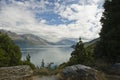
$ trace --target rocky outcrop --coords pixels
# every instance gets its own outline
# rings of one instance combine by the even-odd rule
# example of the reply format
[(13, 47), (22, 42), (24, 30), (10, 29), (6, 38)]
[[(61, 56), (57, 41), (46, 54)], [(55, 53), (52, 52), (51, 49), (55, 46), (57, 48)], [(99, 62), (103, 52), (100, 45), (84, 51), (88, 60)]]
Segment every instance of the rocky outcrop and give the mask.
[(120, 75), (120, 63), (117, 63), (111, 66), (111, 67), (107, 69), (108, 73), (111, 74)]
[(58, 74), (57, 76), (59, 79), (60, 80), (107, 80), (104, 75), (104, 74), (96, 70), (91, 68), (92, 67), (88, 67), (83, 65), (78, 64), (80, 65), (75, 65), (67, 67)]
[(20, 66), (6, 67), (1, 67), (0, 70), (0, 80), (32, 80), (32, 75), (33, 71), (32, 70), (29, 66), (25, 65), (24, 66)]
[(50, 76), (35, 76), (34, 75), (33, 80), (58, 80), (58, 78), (54, 75)]
[(111, 67), (107, 69), (107, 76), (108, 80), (120, 80), (120, 63), (117, 63), (111, 66)]

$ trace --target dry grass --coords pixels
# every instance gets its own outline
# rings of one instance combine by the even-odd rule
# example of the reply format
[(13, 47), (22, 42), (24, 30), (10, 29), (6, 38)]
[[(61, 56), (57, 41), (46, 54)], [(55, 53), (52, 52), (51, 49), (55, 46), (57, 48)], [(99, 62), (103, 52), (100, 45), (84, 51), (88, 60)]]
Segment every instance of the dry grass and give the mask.
[(34, 71), (34, 75), (47, 76), (53, 75), (57, 75), (61, 70), (62, 69), (55, 69), (55, 70), (44, 68), (40, 68), (42, 69), (35, 69)]

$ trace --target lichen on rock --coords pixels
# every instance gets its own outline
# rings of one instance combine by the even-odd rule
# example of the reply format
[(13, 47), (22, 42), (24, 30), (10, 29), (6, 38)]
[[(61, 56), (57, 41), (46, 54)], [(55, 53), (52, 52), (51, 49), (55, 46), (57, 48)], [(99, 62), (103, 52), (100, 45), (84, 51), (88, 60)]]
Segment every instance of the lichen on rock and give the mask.
[(80, 65), (75, 65), (66, 67), (64, 70), (63, 70), (57, 75), (60, 80), (107, 80), (104, 75), (104, 74), (90, 67), (82, 65), (78, 64)]
[(32, 76), (33, 72), (31, 68), (30, 67), (26, 65), (21, 65), (23, 66), (19, 66), (5, 67), (1, 67), (0, 70), (0, 80), (32, 80)]

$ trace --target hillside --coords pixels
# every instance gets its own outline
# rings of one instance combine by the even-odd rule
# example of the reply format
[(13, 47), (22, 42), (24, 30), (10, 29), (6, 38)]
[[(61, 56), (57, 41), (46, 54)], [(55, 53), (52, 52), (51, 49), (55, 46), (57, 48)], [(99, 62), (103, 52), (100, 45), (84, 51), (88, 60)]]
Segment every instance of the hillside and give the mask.
[(66, 39), (61, 39), (61, 40), (53, 44), (60, 45), (72, 45), (76, 43), (77, 41), (77, 39), (75, 38), (64, 38)]
[(76, 43), (77, 39), (69, 38), (62, 39), (57, 42), (49, 42), (49, 41), (42, 38), (33, 34), (18, 34), (14, 32), (4, 30), (0, 30), (0, 32), (5, 33), (3, 34), (8, 34), (8, 35), (15, 43), (21, 47), (31, 47), (41, 45), (72, 45)]
[(38, 45), (50, 45), (51, 43), (46, 40), (39, 37), (35, 35), (31, 34), (17, 34), (13, 32), (9, 31), (1, 30), (0, 31), (1, 32), (5, 34), (9, 34), (8, 35), (15, 43), (21, 47), (24, 47)]
[[(101, 38), (97, 38), (92, 40), (88, 42), (85, 42), (84, 44), (86, 49), (87, 48), (91, 48), (92, 49), (100, 39)], [(70, 46), (73, 48), (76, 46), (74, 45)]]
[(100, 38), (97, 38), (92, 40), (88, 42), (83, 43), (85, 44), (85, 48), (86, 47), (96, 44), (96, 42), (100, 40)]

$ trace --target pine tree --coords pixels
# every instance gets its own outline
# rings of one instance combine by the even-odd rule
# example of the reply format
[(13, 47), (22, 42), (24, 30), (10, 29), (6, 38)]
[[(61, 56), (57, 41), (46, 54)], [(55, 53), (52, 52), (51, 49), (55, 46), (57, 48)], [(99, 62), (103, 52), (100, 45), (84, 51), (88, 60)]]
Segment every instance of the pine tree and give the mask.
[(42, 59), (41, 66), (41, 68), (45, 68), (45, 64), (44, 59)]
[(84, 43), (82, 42), (81, 38), (80, 38), (78, 43), (76, 44), (75, 49), (71, 54), (71, 57), (69, 62), (68, 63), (69, 65), (78, 64), (84, 64), (88, 61), (86, 60), (87, 56), (87, 53), (84, 47)]
[(30, 59), (31, 57), (28, 52), (28, 55), (26, 57), (26, 61), (30, 62)]
[(35, 65), (31, 62), (31, 55), (30, 57), (29, 52), (26, 57), (26, 60), (22, 61), (23, 62), (20, 64), (24, 65), (28, 65), (33, 69), (35, 69)]
[(95, 56), (96, 54), (95, 58), (100, 58), (109, 63), (109, 62), (111, 63), (120, 62), (120, 0), (106, 0), (104, 6), (105, 10), (103, 14), (103, 18), (102, 16), (101, 21), (102, 27), (100, 35), (100, 40), (97, 45), (95, 51)]

